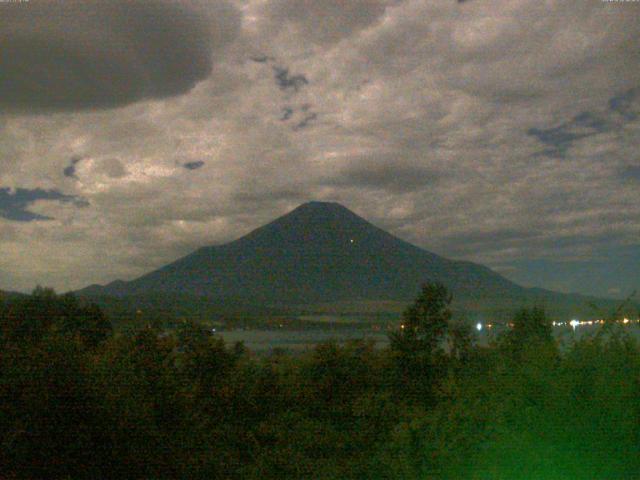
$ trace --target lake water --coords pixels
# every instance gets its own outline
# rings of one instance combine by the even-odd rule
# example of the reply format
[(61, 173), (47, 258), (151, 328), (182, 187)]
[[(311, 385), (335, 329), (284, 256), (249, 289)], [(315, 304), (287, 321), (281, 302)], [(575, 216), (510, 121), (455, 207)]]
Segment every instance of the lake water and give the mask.
[[(371, 340), (375, 342), (376, 347), (382, 348), (388, 345), (387, 332), (353, 328), (353, 329), (346, 328), (334, 329), (319, 329), (291, 330), (285, 329), (263, 330), (236, 330), (224, 331), (216, 333), (228, 343), (242, 342), (251, 350), (257, 353), (263, 353), (268, 352), (274, 348), (279, 348), (290, 351), (302, 351), (312, 348), (315, 344), (332, 340), (339, 342), (345, 342), (351, 340)], [(595, 333), (601, 326), (579, 326), (574, 330), (570, 327), (554, 327), (554, 333), (558, 339), (568, 343), (573, 339), (578, 339), (585, 335)], [(485, 345), (498, 334), (497, 330), (474, 331), (479, 345)], [(636, 324), (631, 324), (623, 327), (640, 341), (640, 327)]]
[(280, 348), (287, 350), (300, 351), (311, 348), (316, 344), (332, 340), (343, 342), (351, 340), (373, 340), (377, 346), (383, 346), (389, 343), (385, 332), (371, 332), (360, 329), (344, 329), (336, 330), (324, 329), (292, 330), (280, 329), (278, 330), (237, 330), (225, 331), (215, 334), (222, 337), (228, 343), (242, 342), (251, 350), (257, 353), (266, 352), (274, 348)]

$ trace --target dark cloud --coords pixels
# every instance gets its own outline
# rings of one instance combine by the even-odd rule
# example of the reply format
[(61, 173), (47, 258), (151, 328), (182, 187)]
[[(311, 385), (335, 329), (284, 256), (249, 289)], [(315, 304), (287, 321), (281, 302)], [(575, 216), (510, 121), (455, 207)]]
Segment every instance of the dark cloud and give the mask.
[(307, 115), (299, 122), (293, 127), (293, 130), (296, 131), (303, 129), (307, 127), (313, 122), (317, 119), (318, 116), (317, 113), (311, 113)]
[(77, 179), (76, 172), (76, 165), (83, 159), (80, 157), (73, 157), (70, 162), (68, 166), (64, 168), (63, 173), (65, 177)]
[(205, 162), (203, 161), (190, 161), (192, 162), (187, 162), (183, 164), (183, 168), (190, 170), (196, 170), (204, 166)]
[(609, 106), (611, 110), (621, 115), (625, 120), (630, 121), (636, 120), (640, 115), (640, 88), (635, 88), (629, 90), (622, 94), (614, 97), (609, 101)]
[(294, 114), (294, 110), (290, 107), (283, 107), (282, 110), (282, 115), (280, 118), (281, 121), (286, 121), (290, 119), (293, 115)]
[(583, 112), (569, 120), (555, 127), (547, 128), (531, 128), (527, 130), (527, 134), (534, 137), (547, 146), (541, 153), (545, 156), (563, 158), (574, 143), (578, 140), (612, 130), (619, 124), (620, 120), (612, 117), (612, 112), (619, 114), (622, 118), (622, 122), (628, 122), (636, 119), (640, 110), (640, 89), (631, 89), (613, 97), (609, 101), (609, 111), (599, 112)]
[(51, 217), (43, 216), (28, 210), (28, 207), (37, 201), (56, 201), (64, 203), (72, 203), (80, 208), (89, 205), (86, 201), (74, 196), (64, 194), (56, 190), (32, 189), (24, 189), (20, 188), (13, 192), (8, 188), (0, 188), (0, 217), (13, 221), (26, 222), (40, 220), (51, 220)]
[(309, 104), (304, 104), (299, 108), (300, 109), (288, 106), (282, 108), (282, 114), (279, 119), (280, 121), (285, 122), (293, 119), (295, 123), (292, 128), (293, 131), (298, 131), (308, 127), (310, 125), (318, 118), (318, 113), (310, 111), (311, 105)]
[(274, 58), (269, 56), (263, 55), (257, 55), (251, 57), (251, 60), (256, 63), (266, 63), (274, 60)]
[(556, 127), (544, 129), (532, 128), (527, 131), (527, 134), (535, 137), (549, 148), (544, 149), (542, 154), (553, 157), (564, 157), (571, 146), (576, 141), (608, 130), (608, 124), (604, 119), (595, 114), (588, 112), (584, 112), (574, 117), (571, 121), (568, 121)]
[(309, 82), (305, 75), (301, 74), (291, 75), (288, 68), (278, 67), (274, 67), (274, 70), (276, 83), (279, 87), (283, 91), (291, 89), (295, 91), (299, 91), (302, 86), (309, 84)]
[(212, 3), (207, 11), (197, 9), (192, 1), (147, 0), (133, 2), (124, 0), (101, 1), (97, 0), (67, 0), (63, 2), (34, 1), (18, 3), (0, 2), (0, 110), (29, 112), (111, 108), (147, 98), (164, 98), (186, 92), (211, 73), (214, 48), (230, 40), (239, 28), (239, 19), (234, 9), (221, 2)]

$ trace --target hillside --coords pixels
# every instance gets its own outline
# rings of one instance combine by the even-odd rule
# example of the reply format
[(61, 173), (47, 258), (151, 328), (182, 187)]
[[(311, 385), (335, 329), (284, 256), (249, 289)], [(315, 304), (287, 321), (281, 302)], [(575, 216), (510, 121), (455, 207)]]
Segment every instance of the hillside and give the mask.
[(94, 297), (156, 297), (169, 294), (175, 302), (178, 296), (190, 297), (189, 303), (199, 298), (205, 303), (282, 307), (301, 305), (383, 301), (408, 302), (414, 297), (421, 283), (428, 281), (440, 281), (451, 289), (458, 305), (482, 311), (489, 305), (494, 309), (512, 309), (524, 303), (541, 303), (553, 305), (587, 304), (587, 298), (575, 295), (570, 296), (539, 289), (527, 289), (516, 284), (484, 266), (469, 262), (449, 260), (404, 241), (371, 224), (348, 209), (336, 203), (310, 202), (230, 243), (202, 248), (174, 262), (129, 282), (116, 281), (104, 286), (94, 285), (80, 291), (80, 295)]

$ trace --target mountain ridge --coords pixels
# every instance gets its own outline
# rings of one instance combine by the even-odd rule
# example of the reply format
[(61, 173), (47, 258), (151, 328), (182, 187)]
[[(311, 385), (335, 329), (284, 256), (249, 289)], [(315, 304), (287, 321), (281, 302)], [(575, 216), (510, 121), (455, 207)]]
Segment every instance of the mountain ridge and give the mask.
[(458, 302), (473, 305), (489, 303), (511, 305), (535, 302), (578, 301), (586, 297), (567, 295), (538, 288), (524, 288), (485, 266), (468, 261), (450, 260), (400, 239), (376, 226), (338, 203), (313, 201), (306, 203), (237, 239), (221, 245), (206, 246), (131, 281), (116, 280), (104, 286), (93, 285), (76, 292), (82, 296), (95, 297), (101, 296), (130, 297), (154, 295), (185, 295), (194, 298), (271, 306), (281, 306), (356, 301), (390, 301), (407, 302), (414, 298), (421, 284), (428, 281), (439, 281), (449, 288)]

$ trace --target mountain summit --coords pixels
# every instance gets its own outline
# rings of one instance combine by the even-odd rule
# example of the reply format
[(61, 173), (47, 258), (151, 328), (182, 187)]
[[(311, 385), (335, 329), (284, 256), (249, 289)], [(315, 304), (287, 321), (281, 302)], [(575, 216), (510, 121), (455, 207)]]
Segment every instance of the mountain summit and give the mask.
[(339, 203), (309, 202), (298, 207), (287, 214), (230, 243), (202, 248), (172, 263), (129, 282), (116, 281), (104, 287), (92, 286), (79, 293), (86, 295), (130, 296), (162, 293), (185, 294), (222, 299), (244, 299), (255, 304), (281, 305), (358, 300), (410, 300), (415, 296), (421, 283), (431, 280), (441, 281), (459, 297), (515, 295), (526, 290), (485, 267), (469, 262), (448, 260), (404, 241), (371, 224)]

